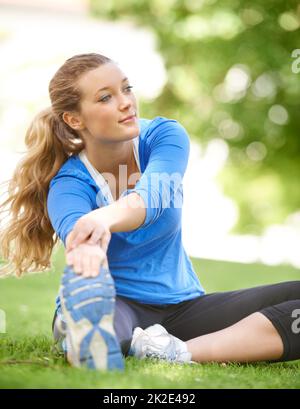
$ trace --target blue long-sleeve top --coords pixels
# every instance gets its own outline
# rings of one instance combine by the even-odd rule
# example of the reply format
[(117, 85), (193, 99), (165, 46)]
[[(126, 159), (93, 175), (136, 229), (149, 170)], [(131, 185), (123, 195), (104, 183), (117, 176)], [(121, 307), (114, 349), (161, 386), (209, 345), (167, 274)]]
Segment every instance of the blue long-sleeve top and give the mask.
[[(115, 281), (117, 295), (123, 296), (142, 303), (155, 304), (173, 304), (194, 298), (205, 293), (182, 244), (182, 229), (181, 225), (183, 196), (182, 179), (187, 166), (190, 146), (188, 134), (182, 125), (175, 120), (162, 117), (151, 119), (139, 119), (140, 131), (138, 138), (138, 155), (137, 159), (141, 173), (141, 177), (133, 189), (126, 190), (121, 197), (136, 191), (143, 199), (146, 206), (146, 216), (142, 225), (133, 231), (112, 233), (107, 253), (110, 270)], [(91, 174), (79, 155), (72, 155), (62, 166), (50, 183), (47, 205), (49, 218), (55, 231), (64, 244), (67, 236), (79, 218), (93, 210), (109, 204), (108, 196)]]

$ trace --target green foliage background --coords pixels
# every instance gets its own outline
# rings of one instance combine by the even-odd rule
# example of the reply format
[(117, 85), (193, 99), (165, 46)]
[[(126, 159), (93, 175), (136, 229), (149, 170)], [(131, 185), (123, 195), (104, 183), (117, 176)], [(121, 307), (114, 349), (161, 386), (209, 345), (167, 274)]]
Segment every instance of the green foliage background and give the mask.
[[(127, 21), (152, 30), (157, 40), (157, 48), (164, 60), (168, 76), (168, 80), (159, 97), (152, 101), (140, 101), (142, 115), (150, 118), (159, 115), (174, 118), (183, 123), (191, 137), (205, 144), (214, 138), (221, 138), (229, 146), (229, 155), (226, 166), (219, 178), (225, 193), (234, 199), (239, 206), (240, 216), (236, 229), (245, 233), (260, 233), (267, 224), (283, 222), (287, 215), (299, 209), (300, 197), (299, 181), (300, 171), (300, 141), (299, 134), (300, 116), (299, 107), (300, 85), (300, 73), (293, 72), (292, 65), (300, 67), (296, 59), (292, 57), (292, 51), (300, 47), (300, 6), (298, 1), (264, 0), (241, 1), (237, 0), (104, 0), (90, 0), (91, 15), (111, 20)], [(246, 73), (249, 79), (244, 91), (240, 91), (228, 97), (224, 92), (229, 70), (235, 67), (240, 74)]]

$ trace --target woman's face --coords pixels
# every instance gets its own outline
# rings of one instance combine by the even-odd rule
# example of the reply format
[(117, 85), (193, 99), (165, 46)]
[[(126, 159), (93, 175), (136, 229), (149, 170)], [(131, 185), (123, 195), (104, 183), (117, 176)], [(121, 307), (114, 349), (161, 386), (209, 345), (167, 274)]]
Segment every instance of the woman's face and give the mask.
[[(82, 92), (81, 107), (80, 117), (83, 123), (83, 137), (92, 138), (101, 142), (116, 142), (129, 140), (139, 135), (139, 128), (137, 106), (137, 102), (128, 80), (124, 74), (116, 64), (112, 63), (106, 63), (86, 73), (79, 79), (78, 84)], [(130, 120), (121, 123), (127, 116), (135, 116)]]

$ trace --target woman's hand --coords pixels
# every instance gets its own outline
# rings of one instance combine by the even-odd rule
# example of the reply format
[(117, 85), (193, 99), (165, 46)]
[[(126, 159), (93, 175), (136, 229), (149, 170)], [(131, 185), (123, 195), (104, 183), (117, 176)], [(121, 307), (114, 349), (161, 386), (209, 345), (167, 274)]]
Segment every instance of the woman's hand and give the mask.
[(72, 231), (68, 236), (66, 244), (66, 250), (69, 251), (75, 248), (80, 244), (85, 243), (94, 245), (98, 243), (104, 252), (106, 253), (111, 237), (111, 233), (109, 229), (108, 223), (101, 219), (99, 213), (99, 209), (97, 209), (81, 217), (75, 224)]
[(83, 277), (96, 277), (100, 272), (100, 267), (102, 266), (108, 270), (108, 263), (106, 254), (98, 244), (94, 245), (84, 243), (79, 245), (74, 249), (66, 253), (66, 261), (67, 265), (73, 266), (74, 272), (78, 274), (82, 274)]

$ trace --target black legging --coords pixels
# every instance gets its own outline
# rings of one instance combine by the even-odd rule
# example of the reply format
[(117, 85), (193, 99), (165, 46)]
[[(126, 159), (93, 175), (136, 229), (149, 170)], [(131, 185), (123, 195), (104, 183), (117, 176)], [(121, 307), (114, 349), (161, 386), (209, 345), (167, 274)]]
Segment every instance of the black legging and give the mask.
[[(265, 315), (274, 325), (282, 339), (285, 351), (279, 361), (300, 359), (300, 281), (291, 281), (233, 291), (210, 293), (191, 300), (169, 305), (152, 305), (139, 303), (124, 297), (117, 296), (114, 324), (115, 330), (124, 354), (127, 355), (130, 346), (133, 329), (138, 326), (142, 328), (158, 323), (164, 326), (168, 332), (185, 341), (196, 337), (223, 329), (237, 322), (256, 311)], [(59, 335), (54, 325), (54, 336), (56, 339)]]

